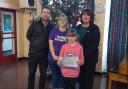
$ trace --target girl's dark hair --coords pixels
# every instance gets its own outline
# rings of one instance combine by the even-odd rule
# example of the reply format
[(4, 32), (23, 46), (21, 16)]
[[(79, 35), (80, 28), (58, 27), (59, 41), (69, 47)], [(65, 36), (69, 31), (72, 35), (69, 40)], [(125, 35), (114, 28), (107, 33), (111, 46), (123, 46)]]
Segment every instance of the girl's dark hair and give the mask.
[(76, 29), (72, 28), (68, 28), (70, 29), (67, 31), (67, 36), (71, 37), (75, 37), (76, 35), (76, 41), (79, 41), (79, 35)]
[(80, 16), (81, 20), (81, 23), (83, 23), (82, 18), (83, 14), (85, 14), (86, 13), (89, 17), (90, 15), (90, 24), (93, 24), (94, 22), (94, 14), (91, 9), (84, 9), (81, 14)]

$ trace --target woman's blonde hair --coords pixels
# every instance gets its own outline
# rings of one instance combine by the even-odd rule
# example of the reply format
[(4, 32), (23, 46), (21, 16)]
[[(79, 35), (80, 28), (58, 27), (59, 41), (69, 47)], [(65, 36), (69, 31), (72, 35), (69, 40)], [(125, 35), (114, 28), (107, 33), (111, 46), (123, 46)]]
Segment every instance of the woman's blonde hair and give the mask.
[(67, 16), (64, 14), (60, 14), (57, 19), (57, 22), (56, 27), (59, 28), (59, 21), (61, 18), (65, 18), (66, 20), (66, 28), (68, 29), (69, 28), (69, 24)]

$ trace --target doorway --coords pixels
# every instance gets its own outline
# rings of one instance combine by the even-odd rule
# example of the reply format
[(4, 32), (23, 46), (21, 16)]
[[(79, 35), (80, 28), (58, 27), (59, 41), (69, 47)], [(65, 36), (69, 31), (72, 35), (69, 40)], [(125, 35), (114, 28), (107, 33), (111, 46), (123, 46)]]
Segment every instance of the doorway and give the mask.
[(5, 62), (11, 62), (16, 60), (17, 58), (17, 53), (16, 38), (16, 11), (14, 10), (12, 10), (0, 8), (0, 63)]

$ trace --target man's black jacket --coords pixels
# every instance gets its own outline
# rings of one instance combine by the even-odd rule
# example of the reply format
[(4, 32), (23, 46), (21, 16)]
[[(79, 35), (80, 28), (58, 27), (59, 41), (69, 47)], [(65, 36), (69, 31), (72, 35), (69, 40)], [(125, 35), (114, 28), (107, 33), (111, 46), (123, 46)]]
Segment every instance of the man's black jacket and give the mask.
[(27, 39), (28, 39), (30, 43), (29, 50), (30, 54), (31, 52), (40, 53), (38, 52), (43, 52), (43, 50), (48, 50), (49, 48), (48, 40), (49, 36), (49, 34), (52, 28), (53, 28), (53, 24), (50, 23), (50, 22), (46, 25), (48, 26), (44, 26), (44, 25), (41, 20), (41, 19), (37, 21), (33, 21), (29, 28), (28, 27), (27, 35)]

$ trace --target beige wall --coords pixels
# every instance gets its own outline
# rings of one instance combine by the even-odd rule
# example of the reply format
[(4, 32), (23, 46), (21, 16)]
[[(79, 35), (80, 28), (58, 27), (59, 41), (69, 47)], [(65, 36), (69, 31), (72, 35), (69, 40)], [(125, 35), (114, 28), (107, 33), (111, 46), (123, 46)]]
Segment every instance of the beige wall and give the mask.
[(101, 72), (102, 68), (101, 69), (102, 65), (102, 55), (103, 51), (102, 53), (103, 45), (103, 38), (104, 30), (105, 16), (105, 10), (106, 4), (106, 0), (96, 0), (96, 6), (98, 3), (102, 3), (104, 6), (104, 12), (100, 13), (97, 13), (96, 11), (96, 18), (95, 16), (96, 20), (95, 21), (96, 23), (99, 27), (101, 36), (100, 40), (99, 49), (99, 62), (98, 60), (96, 71)]
[[(7, 8), (11, 7), (9, 8), (13, 8), (17, 9), (17, 14), (16, 12), (17, 16), (17, 43), (18, 51), (17, 49), (18, 57), (27, 57), (28, 53), (28, 49), (29, 43), (27, 39), (26, 38), (26, 34), (29, 24), (29, 20), (33, 19), (32, 18), (29, 14), (27, 10), (22, 10), (18, 8), (19, 3), (18, 0), (0, 0), (1, 3), (0, 3), (0, 7), (3, 7), (3, 5), (1, 5), (3, 3)], [(102, 56), (103, 40), (104, 25), (105, 19), (105, 11), (102, 13), (96, 13), (96, 19), (95, 21), (98, 26), (99, 26), (101, 35), (101, 39), (99, 49), (100, 53), (99, 54), (99, 61), (97, 65), (96, 71), (101, 72), (102, 62)], [(37, 2), (37, 13), (38, 17), (40, 15), (41, 5), (40, 6), (39, 2)], [(96, 4), (100, 3), (104, 4), (105, 7), (106, 4), (106, 0), (96, 0)], [(36, 0), (38, 1), (40, 0)]]
[(0, 2), (9, 3), (10, 4), (14, 4), (14, 5), (18, 4), (19, 0), (0, 0)]
[(19, 11), (18, 10), (16, 14), (17, 18), (16, 17), (17, 21), (16, 19), (17, 25), (17, 50), (18, 56), (17, 54), (18, 57), (23, 56), (24, 56), (24, 50), (23, 52), (24, 48), (24, 42), (23, 44), (24, 40), (23, 35), (24, 31), (23, 24), (23, 15), (24, 13)]
[(0, 0), (0, 7), (8, 8), (17, 9), (19, 5), (19, 0)]

